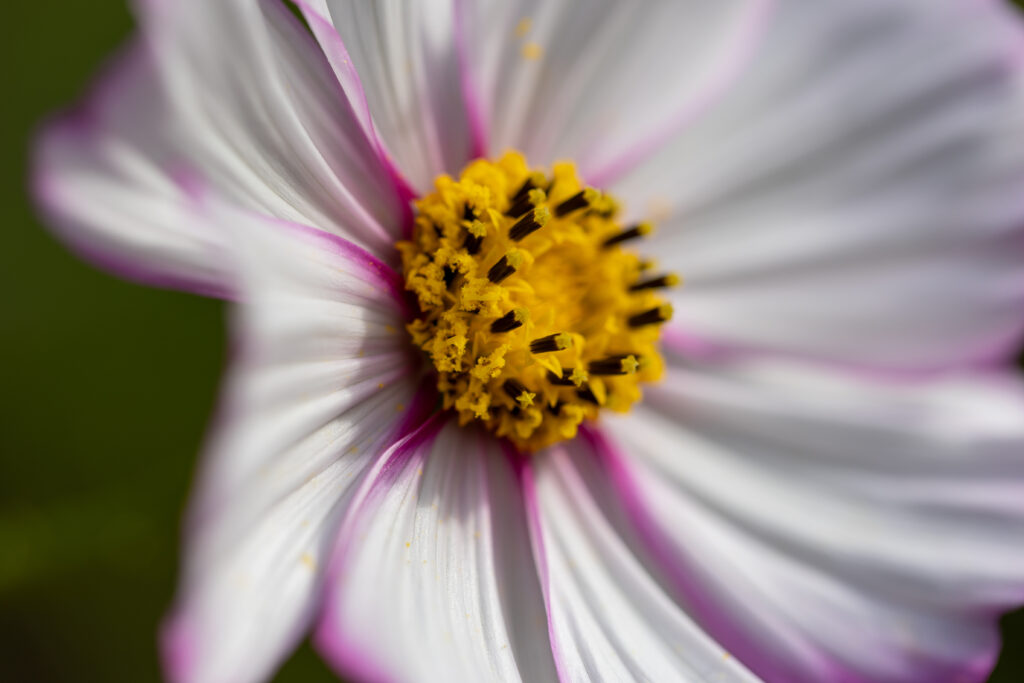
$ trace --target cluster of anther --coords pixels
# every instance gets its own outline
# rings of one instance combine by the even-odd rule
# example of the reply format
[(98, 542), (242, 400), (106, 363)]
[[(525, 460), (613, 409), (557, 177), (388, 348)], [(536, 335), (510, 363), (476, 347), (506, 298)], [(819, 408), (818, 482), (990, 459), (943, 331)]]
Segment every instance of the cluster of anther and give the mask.
[(463, 425), (475, 419), (524, 450), (533, 450), (574, 436), (582, 420), (595, 418), (600, 407), (624, 412), (641, 397), (640, 382), (656, 380), (663, 371), (657, 344), (661, 323), (669, 318), (672, 310), (658, 295), (659, 289), (677, 284), (675, 275), (647, 275), (650, 266), (621, 245), (650, 231), (648, 224), (625, 227), (616, 222), (617, 205), (611, 198), (581, 184), (571, 163), (555, 164), (551, 176), (530, 169), (520, 154), (509, 153), (497, 162), (479, 160), (470, 164), (457, 180), (443, 175), (436, 180), (436, 191), (418, 200), (413, 240), (399, 243), (407, 287), (417, 298), (421, 315), (407, 326), (414, 342), (427, 353), (438, 373), (438, 386), (446, 409), (456, 410)]

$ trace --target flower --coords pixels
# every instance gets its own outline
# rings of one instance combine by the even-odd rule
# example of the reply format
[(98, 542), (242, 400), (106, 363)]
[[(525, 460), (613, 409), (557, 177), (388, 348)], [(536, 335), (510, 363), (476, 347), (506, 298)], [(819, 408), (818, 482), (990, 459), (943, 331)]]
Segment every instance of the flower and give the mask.
[[(59, 236), (86, 257), (125, 277), (233, 300), (236, 350), (190, 507), (180, 590), (162, 638), (169, 677), (177, 682), (265, 680), (311, 627), (321, 652), (341, 672), (370, 680), (981, 680), (998, 653), (997, 615), (1024, 597), (1024, 386), (1007, 364), (1024, 329), (1024, 93), (1021, 21), (1002, 3), (951, 0), (680, 2), (636, 9), (620, 3), (404, 2), (138, 2), (140, 32), (79, 107), (46, 126), (36, 148), (33, 190)], [(435, 407), (438, 357), (428, 325), (470, 328), (469, 309), (424, 309), (415, 268), (442, 256), (417, 238), (434, 192), (444, 210), (445, 186), (475, 157), (491, 170), (507, 147), (538, 169), (569, 158), (588, 185), (622, 201), (625, 220), (650, 219), (659, 227), (639, 248), (686, 283), (663, 291), (675, 314), (658, 304), (641, 321), (660, 324), (662, 351), (577, 359), (630, 378), (664, 356), (665, 374), (627, 414), (583, 421), (575, 438), (513, 445), (480, 425), (484, 398), (527, 413), (540, 388), (504, 383), (505, 399), (486, 385), (460, 408), (469, 384), (439, 387), (468, 424)], [(491, 197), (496, 218), (443, 215), (444, 264), (465, 263), (450, 277), (485, 271), (455, 231), (503, 230), (517, 195)], [(597, 273), (637, 274), (639, 261), (604, 255), (589, 241), (587, 261), (567, 265), (598, 288), (613, 286)], [(578, 329), (536, 339), (538, 354), (578, 352)], [(518, 307), (483, 340), (528, 319)], [(514, 269), (537, 255), (526, 245), (501, 267)], [(602, 236), (578, 221), (567, 227), (590, 241)], [(547, 208), (554, 184), (524, 208)], [(395, 243), (408, 240), (403, 276)], [(610, 384), (635, 399), (634, 384)]]

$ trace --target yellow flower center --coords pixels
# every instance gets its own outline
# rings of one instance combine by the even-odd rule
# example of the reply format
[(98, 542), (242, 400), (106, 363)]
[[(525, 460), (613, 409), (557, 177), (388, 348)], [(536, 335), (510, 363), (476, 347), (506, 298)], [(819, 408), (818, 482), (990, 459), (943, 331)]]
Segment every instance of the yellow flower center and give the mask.
[(595, 418), (601, 406), (625, 413), (641, 396), (640, 383), (659, 379), (664, 367), (657, 346), (661, 324), (671, 316), (671, 307), (658, 296), (659, 289), (677, 284), (675, 275), (649, 275), (650, 265), (622, 246), (650, 231), (648, 223), (625, 227), (616, 221), (617, 203), (610, 197), (581, 184), (572, 163), (556, 163), (550, 176), (529, 168), (521, 154), (509, 152), (497, 162), (478, 160), (465, 167), (458, 181), (444, 174), (436, 179), (434, 192), (416, 201), (417, 213), (412, 241), (400, 242), (406, 287), (417, 298), (421, 315), (407, 326), (415, 344), (424, 350), (438, 372), (437, 383), (445, 408), (456, 410), (463, 425), (476, 419), (526, 452), (575, 436), (581, 421)]

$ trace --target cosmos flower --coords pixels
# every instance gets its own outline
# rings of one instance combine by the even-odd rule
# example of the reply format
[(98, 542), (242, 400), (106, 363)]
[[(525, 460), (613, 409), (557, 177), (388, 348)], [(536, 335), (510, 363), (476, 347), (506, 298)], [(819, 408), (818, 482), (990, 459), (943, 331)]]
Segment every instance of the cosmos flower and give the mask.
[(635, 6), (618, 2), (255, 0), (147, 0), (136, 7), (141, 30), (79, 107), (47, 125), (37, 143), (33, 181), (37, 200), (60, 237), (89, 260), (132, 279), (232, 300), (234, 354), (191, 502), (179, 592), (161, 637), (169, 678), (178, 682), (243, 682), (267, 679), (307, 632), (338, 672), (366, 680), (713, 680), (828, 681), (982, 680), (999, 652), (997, 617), (1024, 598), (1024, 386), (1009, 364), (1024, 327), (1024, 33), (1012, 9), (997, 2), (954, 0), (683, 1)]

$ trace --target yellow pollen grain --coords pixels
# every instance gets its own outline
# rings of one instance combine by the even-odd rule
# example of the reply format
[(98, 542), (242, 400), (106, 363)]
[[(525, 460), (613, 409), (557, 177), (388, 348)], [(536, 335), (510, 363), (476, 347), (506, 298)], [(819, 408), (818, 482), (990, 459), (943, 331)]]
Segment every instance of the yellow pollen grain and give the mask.
[(301, 555), (300, 561), (305, 567), (314, 572), (316, 568), (316, 563), (314, 557), (308, 552)]
[[(475, 160), (456, 177), (438, 176), (433, 191), (415, 201), (415, 222), (411, 240), (398, 243), (406, 287), (418, 301), (419, 316), (406, 326), (411, 339), (433, 366), (443, 409), (454, 411), (461, 426), (477, 422), (526, 453), (575, 436), (582, 422), (596, 419), (602, 408), (623, 412), (641, 398), (640, 384), (659, 380), (664, 368), (658, 348), (661, 324), (655, 317), (670, 312), (658, 286), (637, 286), (653, 279), (632, 249), (636, 241), (624, 238), (609, 250), (604, 242), (631, 229), (618, 218), (620, 206), (614, 198), (582, 184), (572, 163), (560, 161), (550, 172), (530, 167), (520, 153), (510, 152), (496, 160)], [(650, 224), (643, 224), (631, 238), (649, 233)], [(679, 280), (663, 273), (662, 285), (674, 284)], [(559, 212), (555, 209), (569, 200), (573, 208)], [(533, 213), (524, 213), (527, 201)]]
[(524, 17), (517, 23), (515, 30), (515, 36), (518, 38), (523, 38), (528, 34), (532, 26), (532, 20), (528, 17)]
[(543, 54), (543, 48), (537, 43), (531, 41), (524, 44), (521, 49), (521, 53), (524, 59), (531, 61), (539, 60)]

